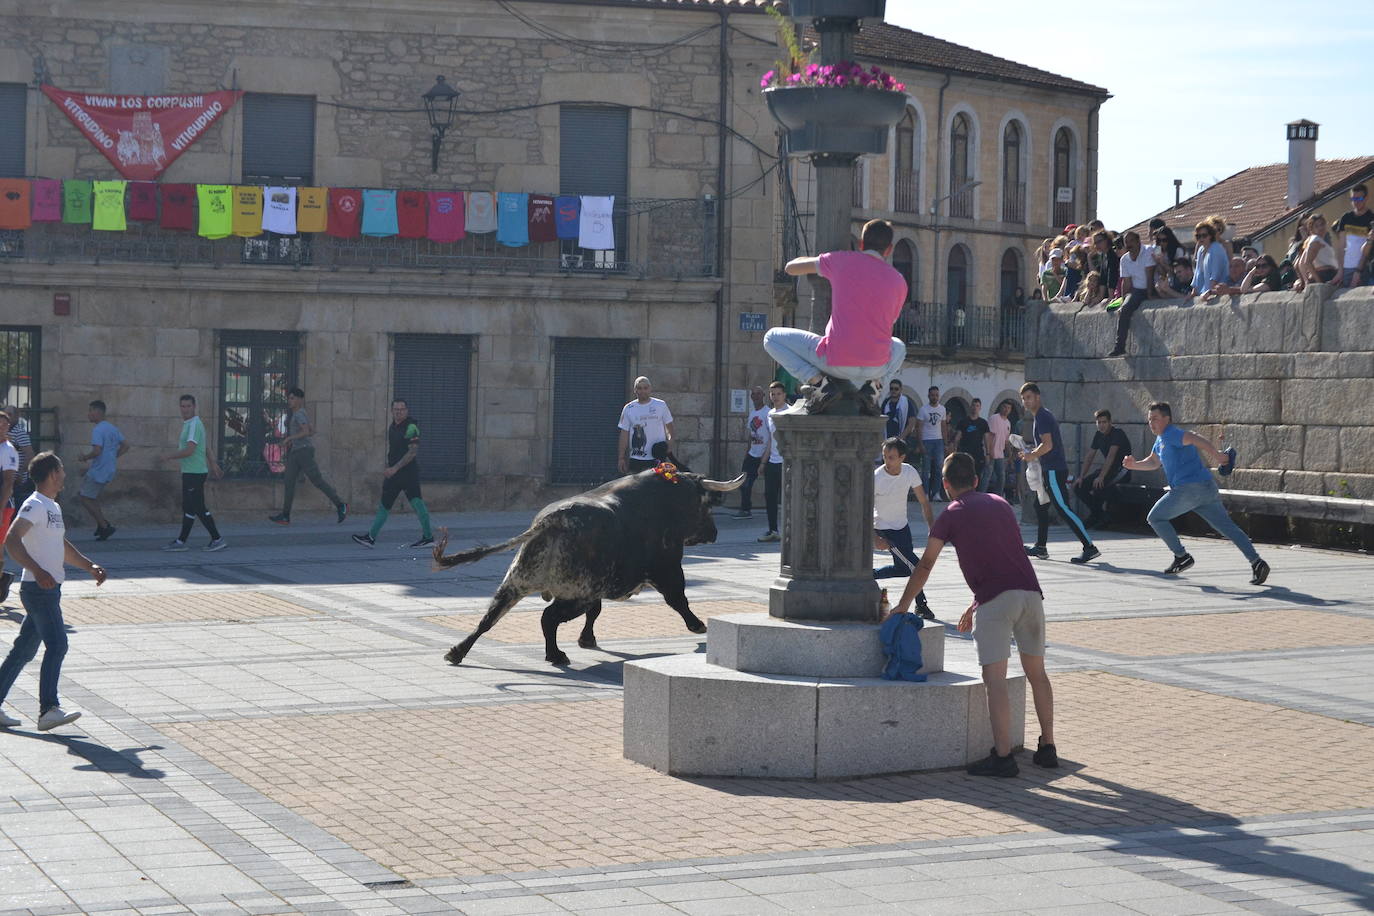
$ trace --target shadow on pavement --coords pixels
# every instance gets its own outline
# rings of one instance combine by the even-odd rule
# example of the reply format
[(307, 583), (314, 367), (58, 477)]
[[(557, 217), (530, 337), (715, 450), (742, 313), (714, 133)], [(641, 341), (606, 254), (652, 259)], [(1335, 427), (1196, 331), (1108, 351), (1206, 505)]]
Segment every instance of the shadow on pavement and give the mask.
[(67, 753), (87, 762), (73, 767), (76, 771), (97, 772), (127, 776), (139, 779), (163, 779), (166, 774), (160, 769), (144, 767), (138, 756), (145, 751), (162, 750), (162, 746), (154, 745), (116, 750), (107, 746), (81, 738), (62, 735), (43, 734), (11, 730), (11, 734), (53, 744), (66, 745)]

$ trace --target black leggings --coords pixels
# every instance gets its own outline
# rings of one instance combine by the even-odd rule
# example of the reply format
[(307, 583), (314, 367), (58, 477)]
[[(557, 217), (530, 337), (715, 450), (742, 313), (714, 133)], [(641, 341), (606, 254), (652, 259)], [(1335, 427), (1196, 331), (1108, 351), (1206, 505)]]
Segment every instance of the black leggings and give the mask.
[[(1079, 541), (1085, 550), (1092, 545), (1092, 541), (1083, 523), (1070, 507), (1061, 480), (1060, 472), (1053, 470), (1044, 470), (1044, 482), (1052, 503), (1060, 517)], [(1037, 515), (1038, 529), (1036, 547), (1046, 547), (1050, 522), (1050, 504), (1041, 504), (1037, 499), (1035, 505)]]
[(764, 465), (765, 503), (768, 521), (768, 530), (773, 533), (778, 531), (778, 518), (782, 484), (782, 463), (769, 462)]
[(220, 535), (212, 516), (206, 507), (204, 489), (208, 474), (203, 473), (182, 473), (182, 509), (183, 515), (181, 531), (177, 539), (185, 543), (197, 518), (202, 522), (212, 539), (218, 539)]

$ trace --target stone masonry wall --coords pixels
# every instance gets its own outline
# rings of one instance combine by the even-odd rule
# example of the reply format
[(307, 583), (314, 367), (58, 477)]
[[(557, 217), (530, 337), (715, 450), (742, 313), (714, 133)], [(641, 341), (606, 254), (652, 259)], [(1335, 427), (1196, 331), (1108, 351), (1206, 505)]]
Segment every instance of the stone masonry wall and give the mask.
[(1093, 411), (1105, 407), (1129, 435), (1138, 456), (1146, 454), (1153, 440), (1143, 420), (1146, 406), (1156, 400), (1170, 402), (1176, 423), (1240, 450), (1240, 466), (1226, 485), (1239, 489), (1374, 499), (1374, 338), (1374, 288), (1336, 291), (1324, 285), (1299, 293), (1271, 293), (1225, 298), (1215, 303), (1170, 304), (1153, 299), (1134, 315), (1125, 359), (1102, 359), (1113, 345), (1117, 318), (1099, 308), (1081, 309), (1071, 305), (1035, 306), (1028, 316), (1027, 379), (1039, 382), (1046, 404), (1060, 420), (1073, 470), (1093, 437)]

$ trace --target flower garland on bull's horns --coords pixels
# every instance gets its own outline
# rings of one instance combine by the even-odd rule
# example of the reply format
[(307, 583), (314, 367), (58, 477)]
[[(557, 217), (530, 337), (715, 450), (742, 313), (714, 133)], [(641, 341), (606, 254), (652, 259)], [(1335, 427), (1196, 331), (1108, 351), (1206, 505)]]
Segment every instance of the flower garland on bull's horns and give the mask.
[(764, 74), (760, 82), (762, 89), (781, 87), (788, 88), (807, 87), (852, 88), (903, 92), (907, 87), (876, 65), (866, 69), (861, 65), (852, 61), (841, 61), (834, 64), (809, 64), (804, 70), (784, 76), (776, 70), (771, 70)]
[(671, 483), (677, 483), (679, 479), (679, 473), (677, 468), (674, 464), (667, 462), (663, 462), (655, 467), (653, 470), (656, 475)]

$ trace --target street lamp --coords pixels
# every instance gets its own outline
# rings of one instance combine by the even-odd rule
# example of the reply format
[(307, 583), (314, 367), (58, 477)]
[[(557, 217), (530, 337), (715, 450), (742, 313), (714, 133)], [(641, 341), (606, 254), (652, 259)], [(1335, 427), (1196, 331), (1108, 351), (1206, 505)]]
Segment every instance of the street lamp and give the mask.
[(422, 95), (425, 111), (433, 133), (432, 146), (432, 172), (437, 172), (440, 148), (446, 131), (452, 126), (455, 114), (456, 103), (461, 93), (448, 85), (444, 76), (438, 76), (433, 87)]
[(954, 197), (958, 196), (983, 184), (980, 180), (974, 180), (965, 183), (957, 189), (948, 194), (933, 201), (930, 208), (929, 213), (933, 218), (937, 213), (939, 204)]

